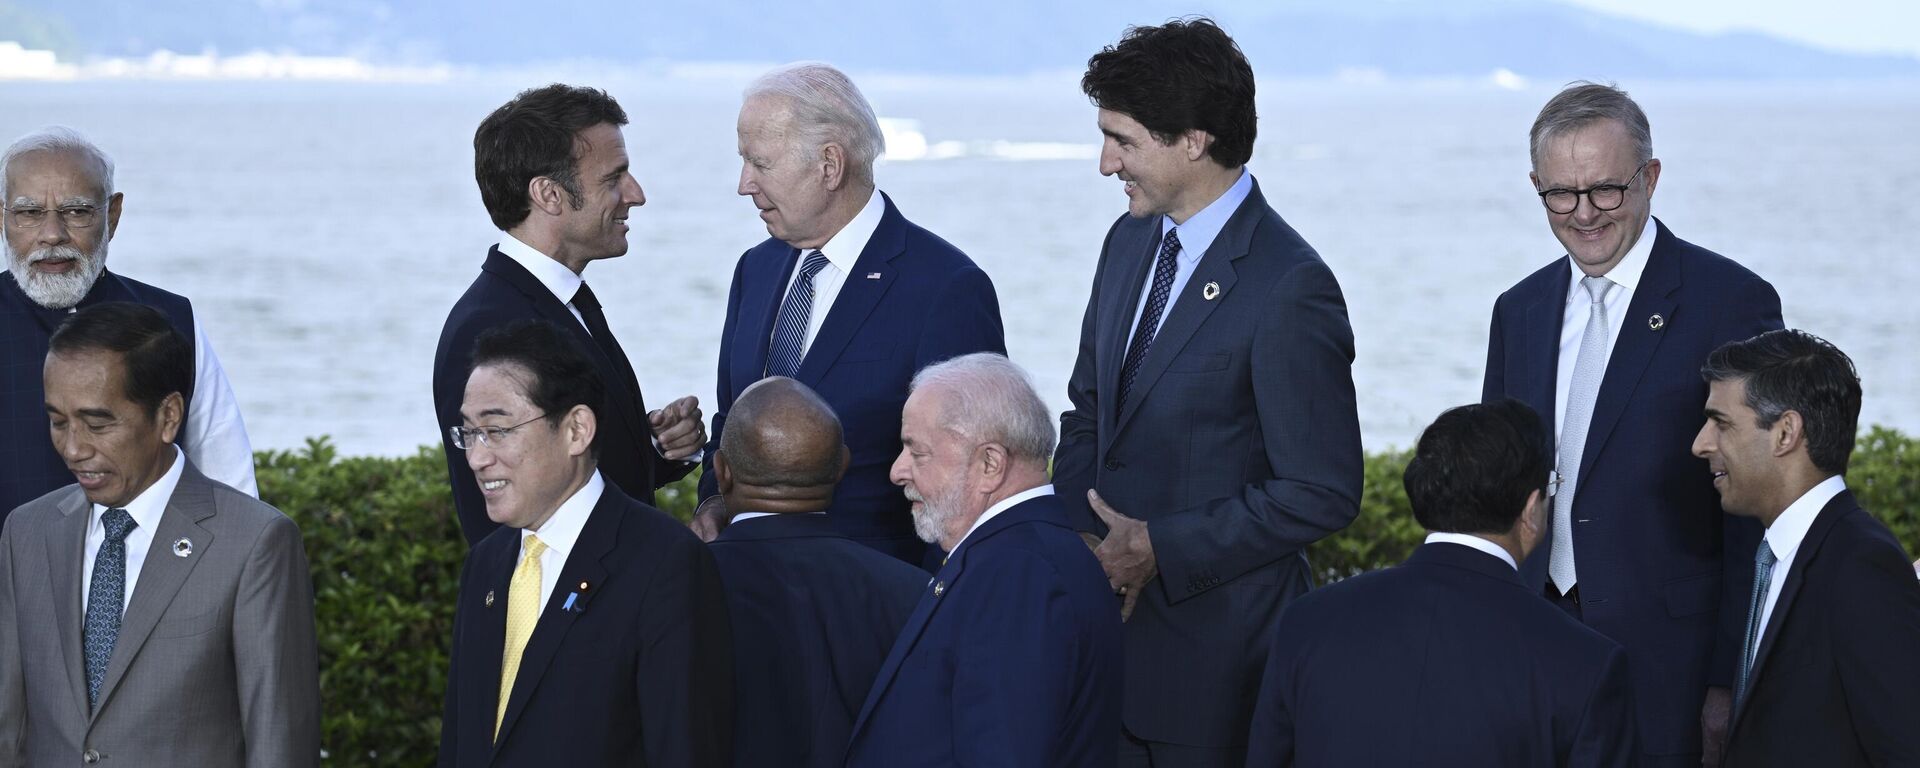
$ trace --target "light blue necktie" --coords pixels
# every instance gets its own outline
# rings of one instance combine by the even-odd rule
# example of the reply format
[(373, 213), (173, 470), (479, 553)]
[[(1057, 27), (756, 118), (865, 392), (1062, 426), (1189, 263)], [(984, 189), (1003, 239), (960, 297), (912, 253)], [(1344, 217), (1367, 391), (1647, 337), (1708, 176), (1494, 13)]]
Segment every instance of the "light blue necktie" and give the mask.
[(102, 518), (106, 533), (96, 555), (91, 577), (87, 607), (82, 634), (89, 706), (94, 707), (109, 664), (123, 617), (126, 580), (126, 554), (125, 539), (137, 525), (126, 510), (115, 508), (106, 511)]
[(1572, 508), (1580, 481), (1579, 470), (1597, 394), (1604, 376), (1608, 355), (1609, 328), (1604, 298), (1615, 284), (1605, 277), (1589, 276), (1582, 279), (1582, 286), (1591, 298), (1590, 311), (1570, 383), (1557, 454), (1557, 472), (1564, 482), (1554, 497), (1554, 512), (1549, 567), (1550, 578), (1562, 595), (1571, 591), (1577, 582), (1574, 553)]
[(1750, 599), (1749, 614), (1742, 650), (1742, 654), (1736, 686), (1735, 698), (1736, 708), (1744, 700), (1750, 688), (1750, 679), (1759, 641), (1764, 628), (1761, 623), (1765, 599), (1769, 591), (1773, 570), (1777, 557), (1763, 538), (1756, 552), (1752, 594)]
[(801, 364), (814, 296), (814, 277), (830, 263), (818, 249), (807, 254), (798, 277), (780, 308), (770, 344), (765, 372), (767, 376), (793, 376)]

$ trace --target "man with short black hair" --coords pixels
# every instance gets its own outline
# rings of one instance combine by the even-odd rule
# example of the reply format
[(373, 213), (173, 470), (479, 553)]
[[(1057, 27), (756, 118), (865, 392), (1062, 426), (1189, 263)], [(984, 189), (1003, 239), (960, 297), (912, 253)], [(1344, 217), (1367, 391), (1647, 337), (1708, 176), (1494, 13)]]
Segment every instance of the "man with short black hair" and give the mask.
[(1920, 593), (1901, 543), (1848, 492), (1844, 477), (1855, 442), (1862, 387), (1849, 357), (1829, 343), (1802, 331), (1781, 329), (1717, 348), (1700, 371), (1709, 385), (1705, 422), (1693, 443), (1694, 453), (1704, 459), (1727, 514), (1757, 518), (1766, 531), (1757, 550), (1735, 685), (1735, 704), (1726, 756), (1728, 764), (1740, 766), (1867, 766), (1920, 764), (1920, 729), (1914, 728), (1920, 702)]
[(318, 766), (320, 756), (318, 666), (312, 590), (299, 528), (278, 510), (201, 474), (176, 443), (186, 420), (186, 390), (195, 379), (195, 347), (159, 309), (131, 302), (106, 302), (74, 312), (52, 336), (44, 366), (43, 416), (55, 449), (76, 482), (17, 508), (0, 533), (0, 767), (88, 764), (207, 768)]
[(1270, 207), (1247, 167), (1256, 134), (1253, 70), (1233, 40), (1212, 21), (1199, 19), (1130, 29), (1122, 40), (1092, 57), (1081, 85), (1096, 107), (1104, 141), (1098, 170), (1121, 180), (1130, 205), (1106, 236), (1084, 317), (1078, 358), (1069, 382), (1070, 410), (1063, 414), (1054, 479), (1076, 529), (1102, 538), (1096, 550), (1127, 617), (1121, 765), (1241, 766), (1255, 692), (1273, 622), (1284, 604), (1312, 587), (1305, 547), (1343, 528), (1358, 514), (1363, 462), (1351, 368), (1355, 348), (1342, 293), (1327, 263)]
[(1447, 410), (1422, 434), (1404, 475), (1406, 493), (1417, 521), (1431, 533), (1402, 566), (1355, 576), (1295, 600), (1281, 616), (1260, 692), (1247, 766), (1453, 765), (1474, 767), (1631, 766), (1635, 754), (1625, 653), (1618, 645), (1538, 598), (1520, 579), (1516, 567), (1539, 543), (1557, 481), (1543, 423), (1528, 406), (1510, 399)]
[(449, 425), (448, 440), (470, 468), (495, 531), (470, 549), (461, 577), (441, 734), (439, 766), (562, 765), (728, 766), (732, 726), (730, 634), (719, 578), (708, 550), (677, 521), (607, 482), (597, 468), (602, 443), (598, 409), (609, 391), (571, 333), (542, 320), (526, 320), (484, 332), (475, 341), (458, 425)]
[[(627, 122), (626, 114), (612, 97), (597, 89), (556, 84), (524, 91), (483, 120), (474, 137), (476, 179), (490, 218), (507, 235), (489, 253), (478, 278), (450, 311), (442, 331), (434, 363), (434, 398), (440, 423), (457, 423), (474, 341), (485, 330), (523, 319), (546, 319), (579, 343), (605, 383), (607, 400), (599, 407), (603, 454), (599, 465), (607, 478), (638, 501), (651, 503), (655, 489), (688, 473), (699, 456), (706, 437), (697, 399), (689, 395), (651, 413), (646, 411), (635, 371), (610, 329), (599, 299), (581, 277), (588, 263), (626, 254), (629, 211), (646, 200), (631, 171), (621, 129)], [(471, 546), (497, 527), (465, 462), (451, 442), (446, 442), (448, 469), (462, 532)]]

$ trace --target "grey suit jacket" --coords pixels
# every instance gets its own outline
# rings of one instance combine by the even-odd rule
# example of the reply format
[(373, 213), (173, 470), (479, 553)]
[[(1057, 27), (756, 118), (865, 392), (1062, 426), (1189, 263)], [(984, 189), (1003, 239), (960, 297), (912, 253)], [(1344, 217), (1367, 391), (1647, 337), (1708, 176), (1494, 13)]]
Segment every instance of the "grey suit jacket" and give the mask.
[[(319, 753), (318, 663), (310, 576), (298, 526), (275, 509), (204, 476), (189, 463), (164, 511), (128, 605), (95, 711), (88, 711), (81, 636), (84, 540), (91, 508), (77, 484), (58, 490), (13, 510), (0, 534), (0, 768), (91, 764), (196, 768), (317, 766)], [(192, 553), (178, 557), (175, 542), (190, 539)]]

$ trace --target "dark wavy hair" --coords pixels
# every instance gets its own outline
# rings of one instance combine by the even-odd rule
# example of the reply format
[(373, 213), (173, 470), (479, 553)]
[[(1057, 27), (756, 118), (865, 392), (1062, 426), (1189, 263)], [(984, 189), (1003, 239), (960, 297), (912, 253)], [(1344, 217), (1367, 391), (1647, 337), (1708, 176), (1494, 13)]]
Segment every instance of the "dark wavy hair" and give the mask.
[(1854, 364), (1846, 354), (1826, 340), (1803, 331), (1788, 329), (1767, 332), (1746, 340), (1729, 342), (1711, 352), (1701, 372), (1707, 382), (1744, 380), (1746, 405), (1756, 412), (1759, 429), (1769, 429), (1789, 410), (1800, 413), (1810, 459), (1816, 468), (1828, 474), (1845, 474), (1855, 442), (1863, 391)]
[(626, 125), (629, 119), (617, 102), (602, 89), (556, 84), (523, 91), (487, 116), (474, 135), (475, 174), (484, 204), (494, 225), (504, 232), (522, 223), (531, 213), (528, 184), (539, 176), (552, 179), (568, 193), (570, 203), (577, 211), (584, 201), (578, 178), (577, 135), (598, 124)]
[(1215, 138), (1207, 153), (1217, 164), (1235, 169), (1249, 161), (1257, 131), (1254, 76), (1249, 62), (1235, 42), (1210, 18), (1175, 19), (1161, 26), (1130, 27), (1119, 42), (1090, 57), (1081, 88), (1097, 107), (1124, 114), (1141, 123), (1161, 144), (1171, 144), (1179, 135), (1198, 128)]
[[(533, 405), (545, 414), (548, 425), (557, 426), (575, 405), (585, 405), (603, 420), (610, 417), (605, 409), (605, 385), (598, 370), (576, 342), (549, 321), (532, 319), (518, 321), (487, 330), (476, 337), (469, 372), (486, 365), (515, 365), (527, 371), (531, 377), (524, 394)], [(598, 457), (599, 430), (589, 446), (593, 456)]]

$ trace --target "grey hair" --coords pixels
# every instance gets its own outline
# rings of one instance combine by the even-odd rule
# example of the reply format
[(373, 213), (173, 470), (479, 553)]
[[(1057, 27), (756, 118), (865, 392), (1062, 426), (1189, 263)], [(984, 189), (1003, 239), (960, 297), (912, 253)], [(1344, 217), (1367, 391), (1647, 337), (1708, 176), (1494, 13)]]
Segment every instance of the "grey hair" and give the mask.
[(885, 150), (885, 141), (874, 110), (856, 85), (842, 72), (829, 64), (808, 61), (787, 64), (761, 75), (745, 89), (744, 100), (750, 101), (758, 97), (771, 97), (784, 100), (790, 115), (794, 152), (815, 152), (829, 142), (839, 143), (847, 152), (851, 177), (869, 184), (873, 183), (873, 164)]
[(1634, 146), (1637, 163), (1644, 164), (1653, 158), (1650, 127), (1646, 115), (1624, 90), (1612, 85), (1603, 85), (1576, 80), (1547, 102), (1539, 113), (1530, 130), (1530, 159), (1536, 169), (1544, 146), (1559, 136), (1604, 121), (1616, 121), (1625, 128)]
[(910, 388), (914, 392), (930, 386), (942, 387), (948, 395), (940, 421), (942, 426), (977, 445), (992, 442), (1003, 444), (1014, 459), (1035, 462), (1044, 467), (1053, 455), (1055, 436), (1052, 415), (1035, 390), (1026, 372), (1003, 355), (983, 352), (966, 355), (929, 366), (915, 375)]
[(62, 125), (52, 125), (37, 129), (21, 137), (8, 147), (0, 161), (0, 198), (7, 198), (6, 180), (12, 163), (21, 156), (40, 151), (69, 151), (81, 153), (97, 162), (102, 170), (100, 179), (103, 189), (103, 197), (110, 197), (114, 192), (114, 163), (111, 157), (77, 130)]

